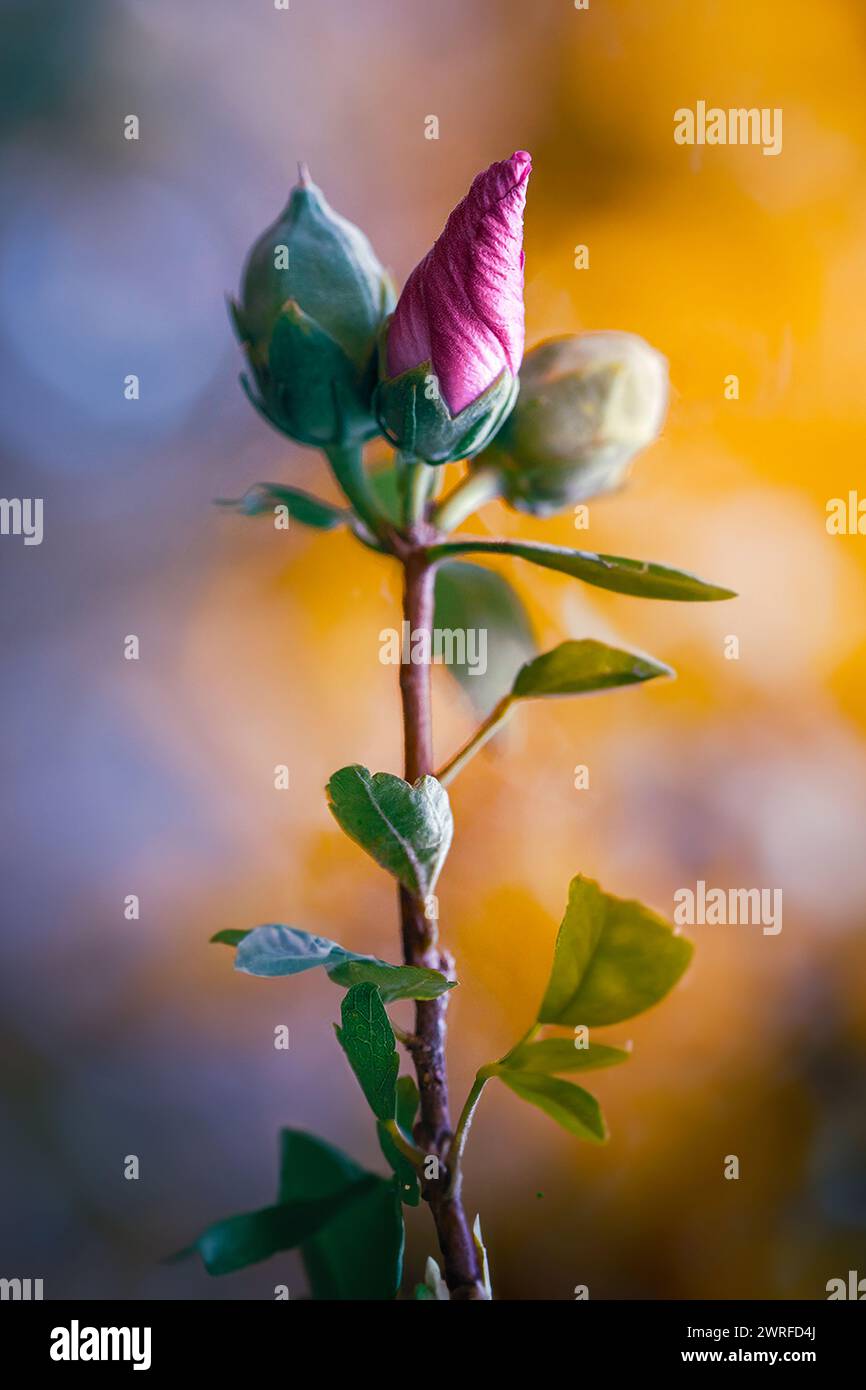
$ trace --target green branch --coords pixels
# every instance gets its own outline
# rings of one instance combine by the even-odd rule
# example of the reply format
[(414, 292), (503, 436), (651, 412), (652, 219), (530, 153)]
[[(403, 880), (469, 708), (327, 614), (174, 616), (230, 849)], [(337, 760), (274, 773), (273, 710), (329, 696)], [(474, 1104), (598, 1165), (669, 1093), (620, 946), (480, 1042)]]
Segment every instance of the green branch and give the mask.
[(381, 510), (363, 466), (363, 450), (359, 444), (330, 445), (324, 450), (339, 485), (355, 512), (372, 536), (385, 540), (387, 532), (387, 519)]
[(453, 530), (480, 508), (500, 495), (500, 475), (498, 470), (489, 465), (469, 470), (449, 495), (445, 497), (434, 512), (431, 519), (438, 530), (446, 533)]
[(507, 720), (516, 697), (510, 693), (502, 698), (468, 741), (435, 775), (440, 784), (447, 786), (471, 759), (498, 731)]

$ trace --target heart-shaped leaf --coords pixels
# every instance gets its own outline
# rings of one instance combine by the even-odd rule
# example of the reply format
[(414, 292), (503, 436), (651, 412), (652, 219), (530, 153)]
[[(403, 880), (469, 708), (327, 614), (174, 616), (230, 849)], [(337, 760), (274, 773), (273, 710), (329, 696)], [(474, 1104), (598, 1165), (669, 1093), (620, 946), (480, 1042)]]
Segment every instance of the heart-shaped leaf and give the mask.
[(518, 673), (513, 685), (512, 694), (515, 699), (582, 694), (644, 682), (660, 676), (674, 676), (672, 669), (647, 657), (611, 647), (592, 639), (565, 642), (525, 664)]
[(405, 998), (433, 999), (453, 987), (455, 982), (447, 980), (440, 972), (422, 967), (393, 965), (373, 957), (351, 952), (333, 941), (287, 926), (271, 923), (245, 932), (228, 929), (216, 934), (211, 940), (237, 946), (235, 968), (245, 973), (268, 978), (293, 975), (320, 966), (324, 968), (333, 982), (346, 988), (365, 981), (377, 986), (386, 1003)]
[(644, 1011), (665, 996), (682, 975), (692, 955), (692, 943), (674, 934), (668, 922), (637, 901), (623, 900), (604, 893), (596, 882), (579, 876), (571, 881), (568, 905), (558, 933), (549, 983), (538, 1016), (538, 1022), (567, 1025), (602, 1025), (619, 1022)]
[(302, 490), (273, 483), (256, 483), (239, 499), (216, 499), (217, 505), (235, 510), (249, 516), (258, 516), (268, 513), (273, 514), (277, 507), (285, 507), (289, 517), (304, 525), (321, 530), (331, 530), (347, 524), (350, 515), (346, 509), (335, 506)]
[(342, 1001), (342, 1028), (336, 1028), (337, 1035), (368, 1102), (377, 1118), (383, 1121), (396, 1117), (396, 1081), (399, 1064), (393, 1031), (377, 988), (368, 982), (352, 986)]
[(386, 773), (372, 774), (363, 766), (351, 765), (332, 775), (327, 787), (330, 809), (341, 828), (379, 864), (416, 895), (425, 898), (432, 892), (449, 849), (453, 832), (453, 820), (447, 793), (434, 777), (424, 775), (413, 786), (398, 776)]
[(584, 1140), (596, 1143), (605, 1142), (608, 1136), (606, 1126), (597, 1101), (592, 1095), (580, 1087), (551, 1076), (514, 1071), (506, 1067), (499, 1067), (495, 1072), (515, 1094), (546, 1112), (564, 1128)]
[(530, 1073), (550, 1074), (603, 1068), (623, 1063), (631, 1056), (631, 1051), (611, 1046), (590, 1042), (586, 1048), (578, 1048), (572, 1039), (551, 1038), (520, 1045), (502, 1059), (500, 1065), (512, 1069)]
[(473, 553), (516, 556), (543, 567), (564, 573), (597, 587), (638, 597), (684, 601), (714, 601), (736, 597), (734, 591), (707, 583), (690, 573), (649, 562), (570, 549), (543, 543), (474, 538), (463, 541), (451, 541), (432, 547), (429, 553), (432, 559), (450, 559)]

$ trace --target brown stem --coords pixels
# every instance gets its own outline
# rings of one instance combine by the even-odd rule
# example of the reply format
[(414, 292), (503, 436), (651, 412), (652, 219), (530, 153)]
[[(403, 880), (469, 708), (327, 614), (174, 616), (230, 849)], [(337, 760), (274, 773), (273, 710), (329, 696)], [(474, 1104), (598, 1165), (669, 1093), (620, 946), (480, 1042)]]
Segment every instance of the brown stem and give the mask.
[[(416, 1022), (411, 1051), (416, 1070), (420, 1099), (420, 1114), (413, 1133), (425, 1155), (435, 1155), (439, 1161), (439, 1177), (422, 1180), (422, 1193), (431, 1210), (444, 1260), (444, 1275), (453, 1299), (481, 1299), (485, 1298), (477, 1252), (458, 1188), (448, 1191), (449, 1177), (445, 1158), (452, 1136), (445, 1053), (447, 994), (433, 1000), (416, 1002)], [(400, 678), (404, 729), (405, 777), (410, 783), (433, 770), (430, 664), (409, 662), (401, 665)], [(426, 913), (424, 901), (401, 886), (399, 896), (405, 963), (438, 969), (452, 976), (453, 961), (438, 948), (438, 931), (435, 915)], [(434, 599), (434, 568), (422, 546), (411, 545), (402, 557), (404, 566), (404, 618), (409, 624), (410, 638), (420, 630), (432, 631)]]

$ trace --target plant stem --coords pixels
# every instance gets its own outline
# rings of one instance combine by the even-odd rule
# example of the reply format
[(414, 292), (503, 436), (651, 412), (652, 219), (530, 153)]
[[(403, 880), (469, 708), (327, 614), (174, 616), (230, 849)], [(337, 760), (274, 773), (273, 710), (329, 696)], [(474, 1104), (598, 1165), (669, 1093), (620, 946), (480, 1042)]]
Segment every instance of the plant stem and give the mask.
[(534, 1039), (542, 1027), (536, 1020), (514, 1047), (497, 1062), (490, 1063), (480, 1068), (477, 1073), (460, 1116), (449, 1153), (450, 1182), (452, 1190), (459, 1195), (462, 1176), (461, 1169), (462, 1158), (474, 1114), (486, 1084), (518, 1049)]
[(491, 465), (484, 465), (468, 471), (450, 494), (445, 497), (433, 513), (432, 522), (438, 530), (446, 533), (453, 530), (483, 505), (500, 495), (500, 471)]
[(424, 1154), (405, 1139), (396, 1121), (392, 1119), (384, 1122), (384, 1127), (395, 1146), (407, 1161), (418, 1169), (423, 1168)]
[[(478, 1254), (459, 1193), (450, 1190), (447, 1156), (452, 1140), (445, 1052), (447, 994), (436, 999), (416, 1002), (415, 1034), (418, 1042), (412, 1049), (420, 1096), (420, 1113), (413, 1134), (422, 1152), (439, 1160), (439, 1177), (422, 1179), (422, 1195), (430, 1206), (444, 1262), (444, 1273), (453, 1300), (485, 1299)], [(404, 731), (405, 778), (411, 783), (433, 771), (430, 666), (419, 662), (401, 665), (400, 676)], [(437, 922), (426, 913), (424, 900), (401, 886), (399, 893), (404, 962), (452, 973), (452, 961), (439, 950)], [(416, 547), (410, 530), (410, 546), (404, 557), (404, 617), (413, 632), (432, 629), (435, 570), (422, 547)]]
[(375, 538), (385, 537), (386, 519), (380, 509), (363, 466), (363, 452), (360, 445), (332, 445), (324, 450), (339, 485), (357, 515)]
[(477, 1074), (460, 1116), (449, 1154), (449, 1162), (451, 1190), (459, 1196), (462, 1176), (461, 1169), (462, 1158), (475, 1110), (477, 1106), (487, 1082), (493, 1073), (486, 1068), (481, 1068)]
[(461, 770), (466, 763), (493, 737), (509, 716), (514, 698), (509, 694), (502, 698), (468, 741), (449, 762), (444, 765), (435, 775), (443, 785), (448, 785)]
[(403, 480), (404, 494), (404, 520), (408, 527), (424, 518), (431, 491), (436, 479), (435, 468), (408, 455), (402, 455), (405, 471)]

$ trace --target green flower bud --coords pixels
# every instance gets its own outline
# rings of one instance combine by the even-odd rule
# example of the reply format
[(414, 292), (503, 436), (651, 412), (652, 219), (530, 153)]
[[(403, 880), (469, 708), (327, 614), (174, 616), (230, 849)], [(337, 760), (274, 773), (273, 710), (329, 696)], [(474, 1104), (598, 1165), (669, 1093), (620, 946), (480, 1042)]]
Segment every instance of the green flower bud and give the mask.
[(298, 184), (293, 188), (286, 208), (253, 246), (243, 273), (240, 304), (229, 301), (236, 331), (243, 346), (259, 393), (245, 377), (241, 380), (252, 402), (271, 423), (295, 440), (321, 447), (359, 442), (379, 432), (370, 404), (376, 377), (376, 343), (379, 330), (395, 299), (393, 285), (362, 231), (334, 212), (302, 166)]
[(429, 360), (394, 377), (387, 376), (387, 323), (380, 338), (380, 379), (374, 395), (374, 408), (383, 431), (392, 443), (407, 454), (431, 464), (440, 464), (473, 456), (491, 440), (514, 405), (519, 383), (507, 367), (503, 369), (491, 384), (457, 414), (452, 415), (440, 392), (439, 381)]
[(655, 440), (664, 421), (668, 394), (667, 360), (638, 336), (622, 332), (597, 332), (546, 340), (526, 354), (521, 368), (520, 389), (515, 407), (492, 444), (474, 465), (499, 472), (501, 494), (514, 508), (544, 517), (620, 485), (635, 454)]

